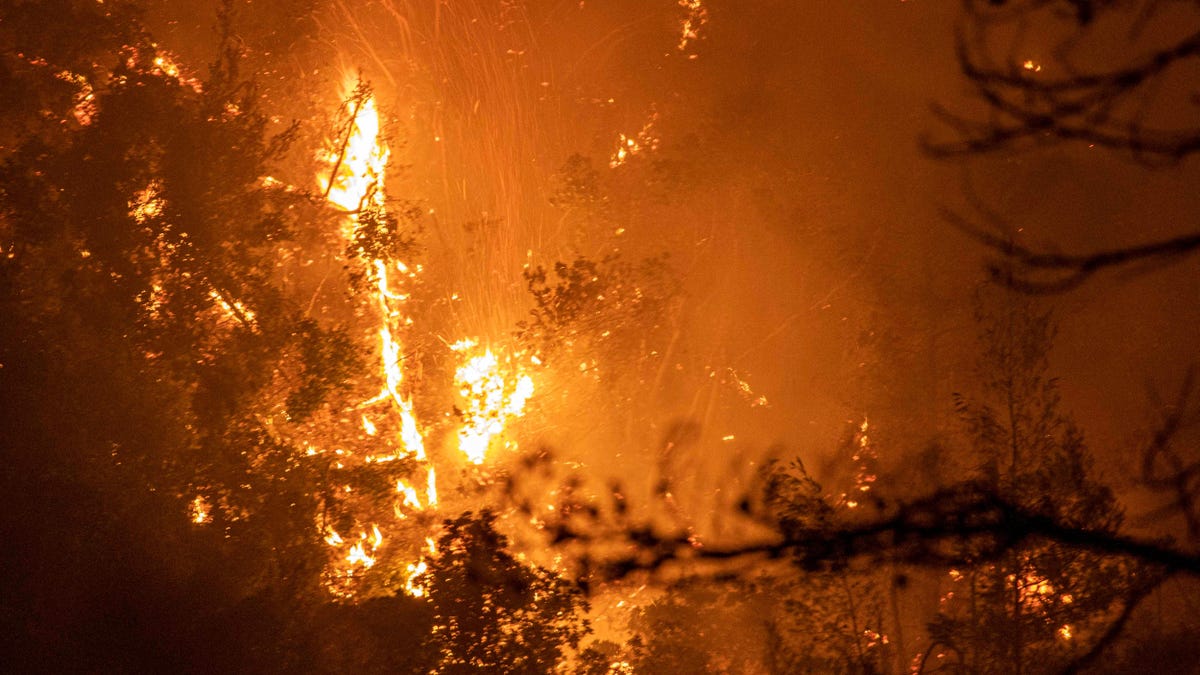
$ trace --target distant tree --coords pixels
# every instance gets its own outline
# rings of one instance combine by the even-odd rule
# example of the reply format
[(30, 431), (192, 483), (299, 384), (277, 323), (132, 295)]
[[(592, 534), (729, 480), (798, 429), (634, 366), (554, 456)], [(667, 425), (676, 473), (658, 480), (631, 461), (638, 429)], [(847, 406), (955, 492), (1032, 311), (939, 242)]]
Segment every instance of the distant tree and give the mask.
[(678, 292), (665, 255), (631, 263), (614, 254), (597, 261), (580, 257), (570, 263), (558, 262), (549, 270), (539, 266), (527, 269), (524, 274), (527, 286), (534, 303), (528, 318), (518, 323), (518, 337), (523, 345), (549, 360), (563, 359), (572, 367), (579, 358), (592, 358), (605, 381), (614, 381), (625, 373), (643, 373), (654, 334), (662, 332), (671, 319), (674, 299)]
[(670, 587), (661, 597), (635, 611), (630, 623), (633, 635), (621, 657), (633, 672), (654, 675), (688, 672), (723, 673), (751, 673), (762, 662), (766, 624), (763, 614), (772, 603), (750, 577), (728, 581), (696, 579)]
[[(937, 617), (930, 626), (935, 658), (924, 661), (927, 672), (1012, 673), (1057, 673), (1101, 638), (1126, 604), (1140, 598), (1143, 590), (1156, 584), (1158, 575), (1125, 559), (1083, 551), (1069, 545), (1033, 536), (986, 561), (972, 562), (971, 542), (966, 542), (963, 565), (950, 571), (953, 582)], [(977, 367), (978, 397), (959, 396), (958, 404), (980, 480), (1001, 498), (1069, 526), (1116, 533), (1122, 521), (1122, 512), (1112, 492), (1091, 475), (1091, 458), (1080, 431), (1063, 411), (1055, 381), (1047, 376), (1047, 359), (1055, 328), (1049, 314), (1038, 312), (1027, 299), (985, 286), (976, 312), (983, 352)]]
[(437, 553), (418, 582), (426, 589), (434, 625), (426, 646), (435, 656), (437, 673), (536, 673), (551, 672), (563, 661), (568, 649), (574, 649), (590, 630), (584, 618), (588, 604), (582, 591), (568, 580), (552, 572), (517, 559), (507, 548), (507, 538), (495, 529), (496, 515), (487, 512), (467, 513), (445, 523), (445, 530), (437, 542)]
[[(891, 650), (884, 616), (888, 578), (887, 570), (860, 565), (839, 553), (834, 553), (825, 564), (816, 566), (802, 574), (786, 575), (768, 582), (781, 599), (771, 626), (774, 639), (771, 657), (780, 672), (833, 673), (864, 675), (886, 672)], [(787, 467), (776, 465), (768, 470), (765, 490), (769, 506), (785, 536), (803, 538), (806, 532), (832, 531), (855, 508), (869, 509), (862, 503), (873, 497), (859, 490), (839, 498), (825, 493), (797, 459)], [(856, 453), (854, 462), (864, 469), (868, 462)], [(854, 445), (863, 437), (856, 433), (850, 436)]]
[[(679, 290), (666, 254), (631, 262), (615, 252), (598, 260), (580, 257), (570, 262), (556, 262), (548, 269), (541, 266), (528, 267), (523, 273), (533, 304), (526, 318), (517, 323), (516, 337), (520, 346), (563, 377), (555, 378), (559, 404), (549, 409), (567, 419), (582, 415), (621, 422), (610, 425), (610, 430), (644, 429), (652, 425), (650, 401), (662, 394), (667, 355), (675, 348), (671, 331), (678, 331)], [(628, 435), (615, 442), (630, 442)], [(541, 400), (544, 409), (551, 401)]]

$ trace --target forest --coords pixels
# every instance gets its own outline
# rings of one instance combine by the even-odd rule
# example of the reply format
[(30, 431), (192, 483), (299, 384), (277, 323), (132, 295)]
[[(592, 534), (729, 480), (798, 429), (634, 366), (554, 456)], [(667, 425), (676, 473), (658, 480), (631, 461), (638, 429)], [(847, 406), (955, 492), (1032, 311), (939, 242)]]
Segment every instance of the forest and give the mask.
[(882, 3), (698, 0), (5, 0), (0, 7), (0, 670), (7, 672), (571, 673), (575, 675), (716, 673), (915, 674), (1200, 673), (1200, 194), (1195, 189), (1199, 148), (1200, 7), (1189, 0), (891, 0)]

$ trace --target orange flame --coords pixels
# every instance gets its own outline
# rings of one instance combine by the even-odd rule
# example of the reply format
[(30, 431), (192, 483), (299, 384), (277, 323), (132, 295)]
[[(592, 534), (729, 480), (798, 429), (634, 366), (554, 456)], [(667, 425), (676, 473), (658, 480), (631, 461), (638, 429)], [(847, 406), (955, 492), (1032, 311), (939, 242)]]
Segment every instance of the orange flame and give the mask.
[[(510, 420), (523, 415), (525, 406), (534, 391), (533, 381), (528, 375), (517, 372), (506, 377), (501, 368), (501, 363), (490, 349), (466, 357), (456, 371), (455, 382), (464, 401), (463, 424), (458, 435), (460, 449), (472, 463), (481, 465), (493, 440), (502, 433)], [(452, 345), (452, 349), (464, 355), (478, 347), (474, 340), (464, 340)], [(504, 365), (511, 366), (511, 358)]]

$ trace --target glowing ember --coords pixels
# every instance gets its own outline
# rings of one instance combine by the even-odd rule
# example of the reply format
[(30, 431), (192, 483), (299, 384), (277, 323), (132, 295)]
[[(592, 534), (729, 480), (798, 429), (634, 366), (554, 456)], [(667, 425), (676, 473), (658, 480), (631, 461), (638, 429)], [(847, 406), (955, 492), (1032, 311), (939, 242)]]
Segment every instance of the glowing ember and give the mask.
[(72, 115), (81, 126), (89, 126), (97, 111), (94, 90), (86, 77), (65, 70), (56, 74), (57, 78), (75, 85), (77, 90), (73, 97), (74, 105), (72, 109)]
[[(428, 569), (428, 565), (424, 558), (423, 558), (414, 563), (409, 564), (406, 569), (407, 575), (404, 589), (406, 593), (412, 597), (417, 598), (423, 597), (427, 593), (427, 589), (419, 584), (419, 577), (425, 573)], [(437, 550), (436, 543), (432, 537), (427, 537), (425, 541), (428, 555), (433, 556), (437, 555)]]
[(405, 585), (405, 592), (412, 597), (419, 598), (425, 595), (426, 589), (417, 583), (417, 578), (426, 572), (428, 568), (427, 563), (423, 560), (407, 565), (407, 577)]
[[(198, 93), (203, 90), (202, 83), (199, 79), (188, 74), (175, 60), (173, 55), (168, 52), (159, 49), (157, 45), (152, 45), (155, 49), (155, 55), (151, 72), (157, 75), (165, 76), (180, 85), (185, 86)], [(131, 55), (131, 61), (135, 60)], [(132, 62), (128, 65), (133, 66)]]
[(749, 403), (751, 407), (763, 407), (769, 405), (768, 399), (764, 396), (755, 393), (748, 382), (743, 379), (737, 372), (732, 369), (728, 369), (728, 373), (737, 389), (740, 396)]
[(378, 527), (373, 525), (371, 533), (361, 532), (357, 540), (348, 542), (334, 530), (329, 530), (329, 534), (325, 538), (326, 543), (337, 548), (342, 548), (346, 551), (344, 559), (346, 567), (340, 571), (340, 575), (347, 578), (353, 577), (359, 569), (368, 569), (374, 566), (376, 562), (376, 551), (383, 546), (383, 537)]
[[(878, 464), (878, 456), (868, 436), (869, 422), (866, 417), (856, 431), (854, 441), (854, 453), (851, 459), (854, 463), (855, 469), (855, 482), (853, 490), (848, 494), (843, 494), (842, 498), (847, 507), (853, 509), (861, 505), (861, 499), (871, 492), (873, 484), (878, 480), (873, 468)], [(956, 573), (952, 569), (951, 576)]]
[(620, 134), (617, 148), (610, 161), (610, 168), (615, 168), (625, 162), (627, 158), (639, 152), (641, 148), (636, 139), (627, 137), (625, 134)]
[(245, 326), (253, 328), (256, 324), (256, 314), (246, 306), (240, 300), (227, 301), (223, 295), (214, 289), (210, 290), (209, 297), (213, 300), (215, 305), (221, 310), (224, 318), (230, 320), (235, 320)]
[(139, 225), (150, 219), (159, 216), (163, 210), (163, 202), (159, 194), (163, 185), (158, 181), (153, 181), (142, 190), (136, 192), (128, 204), (130, 210), (130, 214)]
[(654, 125), (658, 118), (657, 113), (651, 113), (647, 121), (639, 132), (634, 135), (619, 134), (617, 146), (610, 158), (609, 167), (614, 169), (626, 163), (629, 159), (645, 150), (652, 151), (657, 150), (660, 144), (660, 140), (654, 133)]
[(190, 504), (189, 508), (191, 521), (196, 524), (206, 524), (212, 522), (211, 508), (206, 499), (202, 496), (196, 496)]
[[(681, 24), (681, 33), (680, 40), (677, 46), (677, 51), (686, 52), (690, 44), (701, 39), (700, 29), (708, 22), (708, 13), (701, 0), (679, 0), (678, 5), (686, 11)], [(689, 58), (697, 57), (693, 54)]]

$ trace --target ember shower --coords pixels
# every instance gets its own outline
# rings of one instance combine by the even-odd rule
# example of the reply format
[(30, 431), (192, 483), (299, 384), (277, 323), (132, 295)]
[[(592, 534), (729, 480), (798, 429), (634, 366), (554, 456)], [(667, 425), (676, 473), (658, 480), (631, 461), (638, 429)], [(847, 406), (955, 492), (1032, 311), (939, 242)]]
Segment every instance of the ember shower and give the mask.
[[(1188, 153), (1148, 170), (1163, 137), (1137, 131), (1192, 122), (1166, 85), (1200, 15), (1159, 2), (889, 2), (873, 8), (766, 0), (213, 0), (17, 0), (0, 18), (0, 397), (8, 472), (0, 483), (6, 536), (2, 663), (14, 670), (108, 670), (671, 673), (684, 672), (1193, 672), (1196, 592), (1195, 399), (1189, 387), (1200, 296), (1186, 227), (1197, 207)], [(1023, 282), (1101, 251), (1067, 291), (1021, 292)], [(1121, 87), (1158, 86), (1133, 113), (1122, 106)], [(1071, 111), (1107, 95), (1114, 101), (1080, 123)], [(1128, 260), (1145, 263), (1141, 275), (1105, 275)]]

